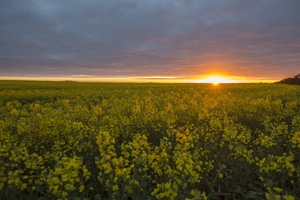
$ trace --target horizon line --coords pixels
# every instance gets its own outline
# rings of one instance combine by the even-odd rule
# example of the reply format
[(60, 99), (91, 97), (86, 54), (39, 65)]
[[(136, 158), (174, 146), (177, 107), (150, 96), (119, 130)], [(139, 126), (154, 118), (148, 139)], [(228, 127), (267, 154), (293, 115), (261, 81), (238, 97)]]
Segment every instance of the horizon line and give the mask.
[[(210, 81), (206, 81), (204, 77), (214, 77), (212, 76), (206, 75), (201, 78), (194, 78), (196, 77), (190, 78), (186, 78), (171, 76), (143, 76), (123, 77), (125, 76), (119, 77), (98, 77), (76, 76), (63, 76), (59, 77), (55, 76), (38, 76), (40, 77), (34, 76), (0, 76), (0, 80), (5, 80), (9, 81), (10, 80), (15, 81), (13, 80), (26, 81), (57, 81), (61, 82), (65, 81), (88, 82), (101, 82), (124, 83), (150, 83), (148, 82), (155, 83), (211, 83)], [(239, 78), (231, 78), (230, 81), (222, 82), (218, 82), (221, 83), (274, 83), (280, 81), (276, 79), (265, 79), (261, 78), (253, 79), (242, 78), (238, 77)], [(229, 76), (219, 76), (222, 77), (231, 77)]]

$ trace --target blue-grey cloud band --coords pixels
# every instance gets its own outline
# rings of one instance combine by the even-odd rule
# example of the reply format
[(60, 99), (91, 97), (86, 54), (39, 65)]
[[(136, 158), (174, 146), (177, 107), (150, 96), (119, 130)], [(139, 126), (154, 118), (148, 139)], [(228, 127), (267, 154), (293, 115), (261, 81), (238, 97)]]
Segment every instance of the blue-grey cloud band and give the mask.
[(229, 74), (245, 76), (256, 76), (267, 73), (270, 77), (280, 77), (299, 73), (300, 65), (300, 0), (263, 0), (243, 1), (239, 0), (227, 1), (213, 0), (209, 1), (199, 0), (154, 0), (150, 1), (130, 0), (109, 0), (105, 1), (91, 0), (53, 0), (49, 1), (45, 0), (1, 0), (0, 5), (0, 76), (6, 74), (24, 75), (29, 74), (52, 75), (67, 75), (82, 74), (104, 76), (188, 76), (219, 71)]

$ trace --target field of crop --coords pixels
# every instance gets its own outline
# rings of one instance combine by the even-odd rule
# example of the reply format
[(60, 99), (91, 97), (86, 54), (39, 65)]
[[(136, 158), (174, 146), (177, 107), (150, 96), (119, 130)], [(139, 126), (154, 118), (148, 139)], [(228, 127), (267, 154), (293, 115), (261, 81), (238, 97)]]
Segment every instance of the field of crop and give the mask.
[(0, 199), (146, 199), (282, 199), (291, 200), (300, 198), (300, 87), (277, 84), (231, 84), (214, 86), (207, 84), (130, 84), (104, 83), (48, 82), (0, 81)]

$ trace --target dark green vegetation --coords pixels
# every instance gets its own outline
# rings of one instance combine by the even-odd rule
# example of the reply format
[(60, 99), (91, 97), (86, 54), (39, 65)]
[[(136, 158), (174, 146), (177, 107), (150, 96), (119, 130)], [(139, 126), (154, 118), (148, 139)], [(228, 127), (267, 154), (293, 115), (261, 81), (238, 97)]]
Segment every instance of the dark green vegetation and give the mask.
[(300, 87), (278, 84), (227, 84), (215, 86), (207, 84), (139, 84), (55, 82), (0, 81), (0, 199), (35, 199), (39, 198), (54, 199), (58, 198), (123, 199), (282, 199), (300, 199)]

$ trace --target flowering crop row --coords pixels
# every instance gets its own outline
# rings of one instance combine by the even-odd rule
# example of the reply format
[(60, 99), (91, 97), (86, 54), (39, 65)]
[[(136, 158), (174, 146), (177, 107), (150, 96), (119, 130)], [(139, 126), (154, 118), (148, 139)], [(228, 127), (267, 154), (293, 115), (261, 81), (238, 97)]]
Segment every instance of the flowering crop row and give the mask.
[(300, 88), (295, 86), (260, 84), (240, 84), (214, 86), (197, 84), (127, 84), (35, 82), (2, 82), (4, 86), (0, 87), (0, 199), (37, 199), (41, 197), (52, 199), (194, 199), (285, 199), (290, 200), (300, 198)]

